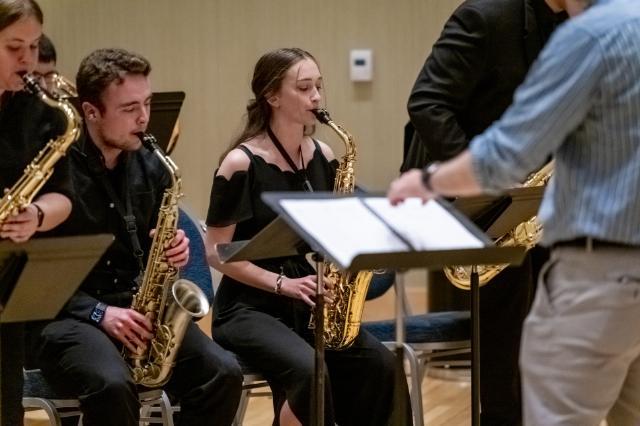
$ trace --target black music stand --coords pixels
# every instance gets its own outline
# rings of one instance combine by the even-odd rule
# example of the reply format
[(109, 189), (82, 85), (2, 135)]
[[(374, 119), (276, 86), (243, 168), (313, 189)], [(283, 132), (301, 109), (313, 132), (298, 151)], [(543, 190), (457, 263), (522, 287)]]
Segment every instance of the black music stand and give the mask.
[[(55, 317), (114, 239), (111, 235), (90, 235), (69, 237), (35, 239), (22, 244), (16, 244), (9, 241), (0, 241), (0, 322), (5, 323), (50, 319)], [(7, 349), (0, 346), (0, 360)], [(2, 387), (0, 377), (0, 392)], [(3, 419), (0, 414), (0, 424)]]
[[(343, 239), (330, 243), (321, 243), (317, 236), (323, 233), (324, 224), (313, 223), (313, 219), (302, 223), (283, 206), (283, 202), (315, 200), (330, 202), (339, 198), (354, 198), (365, 204), (368, 197), (337, 197), (332, 193), (296, 193), (263, 193), (263, 200), (281, 216), (249, 241), (228, 244), (219, 246), (220, 258), (224, 261), (247, 260), (293, 255), (311, 251), (318, 253), (335, 263), (345, 270), (355, 271), (381, 268), (398, 269), (421, 268), (436, 269), (455, 264), (485, 264), (506, 263), (515, 264), (521, 262), (524, 255), (524, 249), (517, 247), (502, 248), (494, 247), (491, 241), (468, 219), (443, 200), (437, 202), (475, 241), (475, 247), (451, 247), (444, 249), (414, 248), (412, 242), (403, 237), (395, 224), (389, 223), (382, 215), (368, 208), (357, 211), (342, 211), (345, 217), (355, 214), (371, 214), (370, 219), (378, 222), (379, 228), (386, 230), (388, 240), (396, 240), (393, 249), (380, 249), (371, 253), (364, 240), (361, 249), (367, 253), (357, 254), (349, 259), (336, 255), (336, 249), (343, 241), (357, 239), (352, 235), (343, 235)], [(474, 425), (479, 423), (479, 340), (477, 330), (472, 341), (472, 353), (476, 362), (472, 363), (472, 382), (472, 402)], [(403, 366), (403, 353), (404, 331), (402, 302), (398, 302), (396, 312), (396, 349), (399, 380), (405, 380)], [(316, 378), (316, 419), (319, 424), (324, 424), (322, 380), (323, 374)], [(395, 424), (405, 424), (404, 410), (398, 409)], [(472, 316), (479, 325), (478, 309), (472, 309)], [(355, 221), (352, 228), (356, 228), (368, 221)], [(321, 340), (319, 348), (316, 342), (316, 351), (322, 354), (323, 348)], [(274, 245), (273, 236), (278, 236), (278, 243)], [(316, 316), (316, 323), (322, 324), (320, 317)], [(316, 360), (324, 358), (317, 354)], [(322, 291), (322, 284), (317, 288)], [(475, 276), (477, 288), (477, 272)]]
[(166, 153), (183, 103), (185, 98), (185, 92), (179, 91), (174, 92), (154, 92), (151, 100), (149, 125), (146, 132), (153, 134), (156, 139), (158, 144)]
[[(452, 203), (455, 208), (468, 217), (491, 238), (497, 238), (501, 237), (521, 223), (536, 215), (545, 190), (545, 186), (536, 186), (532, 187), (520, 187), (507, 190), (499, 196), (491, 195), (483, 195), (465, 198), (458, 198)], [(478, 314), (472, 316), (472, 364), (479, 367), (472, 370), (472, 425), (480, 424), (479, 414), (480, 410), (480, 343), (479, 339), (480, 333), (480, 318)], [(471, 312), (479, 313), (480, 297), (480, 290), (477, 267), (473, 265), (470, 280), (471, 302)], [(457, 264), (470, 265), (469, 261)], [(497, 264), (508, 262), (497, 262)]]

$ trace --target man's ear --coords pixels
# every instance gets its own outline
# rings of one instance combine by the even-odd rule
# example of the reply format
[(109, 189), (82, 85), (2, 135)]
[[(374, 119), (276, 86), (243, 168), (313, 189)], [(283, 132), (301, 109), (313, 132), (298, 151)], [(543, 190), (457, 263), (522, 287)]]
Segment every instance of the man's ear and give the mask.
[(90, 121), (93, 121), (99, 117), (100, 112), (98, 108), (92, 104), (88, 102), (83, 102), (81, 105), (83, 112), (85, 118)]

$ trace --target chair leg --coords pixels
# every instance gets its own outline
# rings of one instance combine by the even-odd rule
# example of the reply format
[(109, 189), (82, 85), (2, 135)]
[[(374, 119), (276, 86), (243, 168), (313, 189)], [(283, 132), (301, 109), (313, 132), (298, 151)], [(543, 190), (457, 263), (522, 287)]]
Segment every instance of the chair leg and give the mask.
[(55, 406), (49, 400), (42, 398), (33, 398), (23, 398), (23, 405), (27, 408), (35, 408), (43, 410), (46, 413), (50, 423), (54, 426), (61, 426), (61, 419)]
[(423, 370), (420, 365), (417, 355), (411, 346), (407, 343), (403, 344), (405, 354), (409, 363), (409, 367), (411, 379), (411, 389), (410, 394), (414, 423), (415, 426), (424, 426), (424, 413), (422, 401), (422, 386)]
[(233, 423), (233, 426), (242, 426), (248, 405), (250, 389), (243, 389), (238, 407)]

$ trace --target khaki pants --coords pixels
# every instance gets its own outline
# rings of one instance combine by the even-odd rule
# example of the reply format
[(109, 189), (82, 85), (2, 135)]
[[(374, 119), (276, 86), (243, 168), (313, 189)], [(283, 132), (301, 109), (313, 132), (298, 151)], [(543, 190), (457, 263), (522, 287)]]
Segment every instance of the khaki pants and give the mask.
[(640, 250), (620, 248), (597, 248), (590, 252), (583, 248), (561, 247), (553, 250), (551, 258), (541, 273), (534, 305), (525, 322), (520, 360), (523, 385), (524, 418), (526, 426), (597, 426), (606, 417), (610, 426), (640, 426)]

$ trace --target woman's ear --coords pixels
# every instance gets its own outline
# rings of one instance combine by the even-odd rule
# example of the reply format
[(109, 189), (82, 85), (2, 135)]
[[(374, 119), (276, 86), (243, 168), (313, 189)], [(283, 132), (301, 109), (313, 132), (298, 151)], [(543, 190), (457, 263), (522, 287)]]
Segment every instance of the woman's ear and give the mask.
[(273, 95), (269, 97), (268, 96), (267, 101), (272, 107), (277, 108), (279, 107), (279, 98), (277, 95)]

